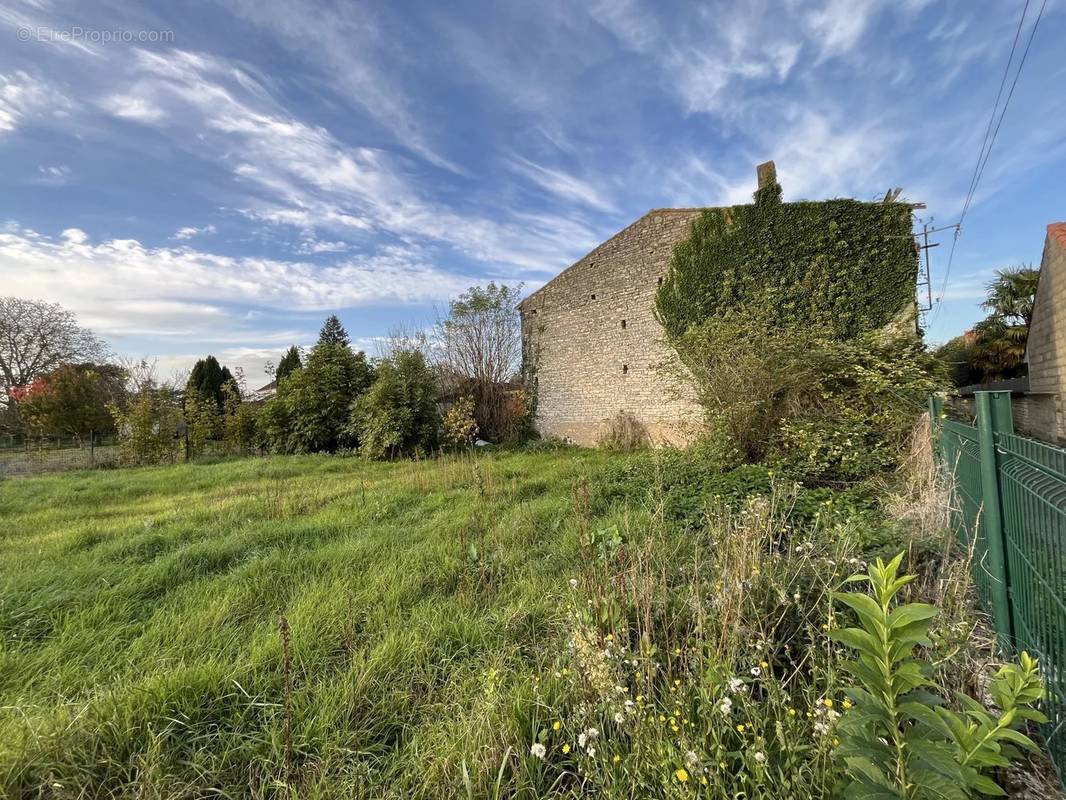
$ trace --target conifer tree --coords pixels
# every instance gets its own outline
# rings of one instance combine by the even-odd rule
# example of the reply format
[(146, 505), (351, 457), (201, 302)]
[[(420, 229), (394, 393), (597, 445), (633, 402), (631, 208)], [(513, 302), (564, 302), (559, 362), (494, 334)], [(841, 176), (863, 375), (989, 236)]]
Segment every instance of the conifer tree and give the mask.
[(331, 314), (326, 320), (320, 332), (317, 345), (328, 344), (339, 344), (345, 346), (350, 346), (350, 339), (339, 319), (335, 314)]
[(285, 377), (294, 371), (303, 368), (301, 356), (297, 347), (293, 345), (288, 350), (279, 362), (275, 374), (275, 379), (279, 382)]

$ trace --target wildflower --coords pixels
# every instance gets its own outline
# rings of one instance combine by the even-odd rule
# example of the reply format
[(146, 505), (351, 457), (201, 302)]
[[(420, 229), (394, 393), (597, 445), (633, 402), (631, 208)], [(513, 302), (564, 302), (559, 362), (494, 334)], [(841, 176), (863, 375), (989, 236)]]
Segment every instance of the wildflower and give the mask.
[(787, 714), (788, 712), (788, 716), (793, 717), (795, 717), (797, 712), (796, 713), (796, 709), (792, 708), (789, 708)]
[(700, 779), (700, 783), (705, 786), (708, 785), (708, 780), (706, 776), (701, 776)]
[(762, 669), (757, 666), (750, 669), (750, 671), (753, 677), (760, 677)]
[(596, 727), (590, 727), (587, 731), (588, 737), (591, 739), (597, 739), (600, 733)]
[(587, 755), (590, 757), (594, 757), (596, 753), (596, 748), (590, 745), (587, 749)]
[(530, 749), (530, 754), (536, 758), (543, 760), (546, 754), (546, 746), (540, 743), (534, 743)]
[(745, 725), (743, 723), (736, 725), (736, 730), (741, 733), (743, 733), (745, 729)]
[(731, 693), (736, 693), (744, 690), (745, 686), (744, 682), (739, 678), (731, 678), (728, 683), (728, 691)]
[(723, 715), (727, 716), (731, 713), (732, 707), (732, 700), (727, 696), (720, 701), (719, 705), (719, 709)]
[(727, 765), (724, 761), (720, 761), (718, 765), (720, 769), (725, 770)]
[(584, 731), (578, 735), (578, 747), (584, 748), (586, 744), (587, 739), (587, 735)]
[(565, 743), (562, 747), (562, 753), (567, 754), (571, 751), (571, 747), (569, 743)]
[(559, 731), (561, 727), (561, 722), (557, 720), (553, 722), (552, 726), (552, 730), (555, 731)]
[(682, 783), (686, 783), (689, 779), (689, 774), (684, 768), (680, 768), (675, 772), (675, 776), (678, 782)]
[(620, 762), (621, 758), (619, 754), (615, 754), (612, 759), (612, 762), (616, 764)]
[(578, 584), (578, 582), (576, 578), (572, 578), (569, 580), (569, 584), (571, 588), (572, 589), (576, 589)]
[(831, 698), (826, 698), (823, 702), (824, 706), (829, 709), (833, 708), (834, 702)]
[(764, 753), (758, 750), (754, 755), (754, 759), (760, 764), (765, 763), (766, 757)]
[(853, 707), (853, 703), (848, 699), (845, 699), (842, 704), (842, 706), (845, 710), (849, 710)]
[(814, 723), (814, 731), (819, 735), (824, 735), (828, 733), (829, 729), (827, 725), (821, 722)]
[(833, 746), (835, 747), (839, 746), (840, 742), (839, 738), (834, 737), (832, 741)]
[(799, 592), (797, 592), (793, 594), (793, 600), (798, 603), (800, 601), (801, 597)]
[(761, 661), (760, 664), (761, 669), (767, 669), (769, 665), (767, 661)]
[(617, 712), (614, 716), (615, 723), (620, 725), (625, 722), (625, 718), (623, 712)]
[(686, 752), (685, 762), (687, 767), (691, 769), (697, 769), (699, 762), (699, 756), (693, 751), (690, 750)]

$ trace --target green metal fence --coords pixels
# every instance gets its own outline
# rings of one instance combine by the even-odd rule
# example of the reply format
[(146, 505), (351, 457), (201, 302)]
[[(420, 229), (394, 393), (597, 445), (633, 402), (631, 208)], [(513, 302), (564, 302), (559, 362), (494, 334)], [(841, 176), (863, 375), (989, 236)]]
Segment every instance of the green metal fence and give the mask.
[(1066, 777), (1066, 450), (1014, 434), (1009, 392), (977, 392), (977, 425), (970, 425), (944, 418), (939, 398), (930, 398), (930, 410), (941, 461), (954, 474), (954, 523), (961, 542), (973, 549), (974, 578), (981, 605), (992, 614), (1003, 651), (1026, 650), (1039, 658), (1048, 694), (1045, 711), (1050, 720), (1042, 731), (1061, 778)]

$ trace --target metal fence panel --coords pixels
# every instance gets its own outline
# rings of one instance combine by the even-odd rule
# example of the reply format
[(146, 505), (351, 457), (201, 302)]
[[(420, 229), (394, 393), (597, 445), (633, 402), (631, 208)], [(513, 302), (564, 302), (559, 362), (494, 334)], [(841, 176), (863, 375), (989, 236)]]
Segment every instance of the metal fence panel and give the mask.
[[(978, 427), (943, 418), (934, 428), (943, 465), (953, 474), (953, 522), (961, 543), (973, 549), (974, 579), (981, 605), (995, 616), (1001, 642), (1038, 657), (1048, 694), (1044, 709), (1050, 721), (1043, 728), (1048, 750), (1062, 778), (1066, 773), (1066, 450), (1013, 434), (1009, 420), (1009, 394), (991, 393), (998, 405), (994, 414), (987, 395), (979, 406)], [(982, 445), (994, 468), (994, 479), (982, 479)], [(1006, 614), (995, 614), (997, 600), (1003, 602), (1005, 586)], [(1005, 557), (1000, 565), (993, 556), (999, 545)], [(998, 514), (985, 515), (985, 508), (997, 508)], [(931, 411), (940, 406), (931, 402)]]

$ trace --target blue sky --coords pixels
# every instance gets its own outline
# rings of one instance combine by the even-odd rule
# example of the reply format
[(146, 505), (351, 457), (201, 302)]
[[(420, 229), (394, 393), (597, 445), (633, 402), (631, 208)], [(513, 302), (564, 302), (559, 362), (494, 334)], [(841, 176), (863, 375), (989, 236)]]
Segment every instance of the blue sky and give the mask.
[[(463, 2), (298, 3), (269, 0), (167, 3), (75, 0), (0, 0), (0, 293), (60, 301), (125, 355), (157, 357), (164, 376), (209, 352), (246, 370), (251, 388), (265, 380), (261, 366), (292, 343), (311, 344), (324, 315), (336, 310), (355, 339), (369, 349), (394, 326), (424, 326), (450, 295), (489, 279), (535, 287), (650, 208), (744, 202), (754, 189), (756, 163), (775, 158), (786, 199), (850, 196), (871, 200), (896, 185), (937, 225), (954, 222), (962, 205), (1023, 1), (839, 0), (729, 3), (666, 3), (649, 0), (505, 3)], [(1039, 261), (1046, 224), (1066, 219), (1066, 12), (1062, 0), (1050, 0), (967, 222), (930, 339), (941, 342), (977, 321), (984, 285), (996, 267)], [(934, 286), (939, 295), (949, 242), (934, 251)]]

